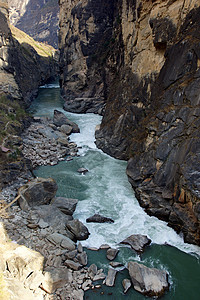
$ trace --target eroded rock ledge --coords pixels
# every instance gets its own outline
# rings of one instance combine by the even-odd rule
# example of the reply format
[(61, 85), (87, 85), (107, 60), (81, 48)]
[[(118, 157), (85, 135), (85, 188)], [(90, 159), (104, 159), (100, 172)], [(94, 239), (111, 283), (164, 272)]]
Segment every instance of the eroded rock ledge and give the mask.
[(198, 0), (188, 1), (177, 0), (153, 1), (128, 0), (103, 1), (85, 1), (80, 3), (78, 0), (71, 3), (60, 1), (61, 12), (60, 17), (61, 28), (60, 32), (61, 68), (61, 85), (66, 99), (72, 101), (76, 98), (104, 96), (106, 104), (105, 112), (101, 126), (96, 132), (96, 145), (107, 153), (117, 158), (129, 160), (127, 171), (128, 177), (135, 191), (140, 203), (148, 213), (167, 221), (173, 228), (184, 233), (185, 241), (200, 245), (200, 189), (199, 180), (200, 176), (199, 163), (199, 119), (200, 47), (199, 33), (200, 25), (200, 5)]

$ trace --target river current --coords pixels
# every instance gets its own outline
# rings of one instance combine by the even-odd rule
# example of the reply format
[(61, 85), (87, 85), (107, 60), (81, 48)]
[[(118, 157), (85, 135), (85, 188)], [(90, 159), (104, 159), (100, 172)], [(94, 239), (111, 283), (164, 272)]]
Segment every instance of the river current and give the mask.
[[(121, 249), (115, 261), (119, 261), (125, 264), (131, 260), (140, 261), (147, 266), (164, 269), (169, 273), (170, 289), (162, 299), (185, 300), (195, 300), (200, 299), (200, 248), (196, 246), (184, 243), (183, 238), (172, 229), (168, 227), (166, 223), (157, 219), (158, 218), (148, 216), (139, 205), (137, 200), (126, 176), (126, 162), (112, 158), (96, 148), (94, 134), (96, 125), (100, 123), (102, 117), (94, 114), (74, 114), (67, 112), (62, 109), (62, 100), (60, 93), (59, 85), (55, 83), (44, 86), (40, 88), (38, 96), (33, 103), (30, 110), (35, 116), (45, 116), (52, 117), (55, 108), (65, 113), (67, 117), (78, 124), (80, 128), (80, 133), (71, 135), (70, 140), (76, 142), (79, 148), (79, 156), (70, 161), (62, 161), (57, 165), (40, 167), (35, 170), (35, 175), (42, 177), (51, 177), (55, 179), (58, 185), (58, 189), (57, 196), (61, 196), (69, 198), (77, 198), (79, 201), (73, 217), (80, 220), (88, 227), (90, 234), (88, 240), (82, 242), (83, 247), (98, 247), (103, 244), (106, 244)], [(86, 292), (85, 299), (112, 299), (116, 300), (125, 299), (147, 299), (132, 289), (124, 296), (121, 281), (129, 274), (125, 271), (119, 270), (114, 288), (110, 288), (104, 287)], [(152, 244), (144, 252), (141, 256), (136, 255), (130, 248), (119, 246), (119, 242), (131, 235), (132, 234), (146, 234), (152, 240)], [(106, 258), (105, 250), (97, 251), (86, 250), (89, 258), (89, 264), (93, 263), (107, 271), (109, 262)], [(86, 218), (96, 213), (98, 213), (107, 217), (112, 218), (115, 222), (111, 224), (86, 223)], [(89, 172), (84, 175), (79, 174), (77, 171), (80, 167), (88, 168)]]

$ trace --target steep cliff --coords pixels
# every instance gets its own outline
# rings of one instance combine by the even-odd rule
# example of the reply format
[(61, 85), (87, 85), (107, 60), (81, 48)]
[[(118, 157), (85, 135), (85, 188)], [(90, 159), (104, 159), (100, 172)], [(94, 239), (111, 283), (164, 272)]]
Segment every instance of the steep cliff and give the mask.
[(59, 42), (61, 54), (61, 81), (63, 92), (67, 101), (66, 108), (76, 110), (80, 108), (77, 104), (80, 98), (102, 98), (106, 103), (105, 112), (101, 126), (96, 132), (97, 146), (114, 157), (128, 160), (127, 174), (140, 203), (150, 215), (154, 215), (166, 221), (178, 231), (182, 231), (187, 242), (200, 244), (200, 181), (199, 130), (200, 112), (199, 108), (200, 100), (200, 38), (198, 33), (200, 29), (200, 4), (198, 0), (167, 0), (163, 1), (157, 0), (151, 1), (137, 0), (93, 1), (60, 1), (60, 22), (61, 26)]
[(19, 135), (29, 122), (29, 118), (25, 111), (25, 107), (30, 104), (31, 99), (36, 93), (39, 86), (51, 77), (57, 75), (57, 63), (54, 59), (55, 49), (46, 48), (32, 40), (25, 34), (13, 27), (11, 32), (8, 20), (8, 6), (6, 1), (0, 3), (0, 85), (0, 189), (4, 186), (20, 176), (24, 172), (28, 172), (31, 168), (30, 162), (23, 157), (21, 150), (22, 141)]
[(59, 11), (58, 0), (8, 0), (10, 13), (10, 20), (11, 24), (15, 25), (15, 26), (28, 34), (36, 40), (42, 42), (46, 42), (56, 48), (58, 47), (58, 31), (59, 15)]

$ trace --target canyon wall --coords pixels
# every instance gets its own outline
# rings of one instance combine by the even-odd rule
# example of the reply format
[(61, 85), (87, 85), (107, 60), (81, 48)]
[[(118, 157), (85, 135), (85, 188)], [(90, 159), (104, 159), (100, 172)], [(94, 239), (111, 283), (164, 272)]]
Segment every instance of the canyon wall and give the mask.
[[(25, 111), (25, 107), (29, 105), (33, 97), (35, 96), (40, 85), (44, 83), (53, 76), (57, 76), (57, 63), (54, 58), (55, 49), (52, 50), (48, 47), (42, 51), (41, 46), (31, 39), (24, 33), (9, 25), (8, 14), (8, 6), (7, 1), (0, 2), (0, 84), (0, 189), (4, 186), (11, 183), (15, 179), (20, 177), (22, 173), (28, 173), (31, 168), (31, 162), (24, 158), (21, 152), (22, 142), (20, 135), (22, 131), (29, 123), (30, 118)], [(37, 54), (40, 50), (41, 55)]]
[(59, 11), (58, 0), (8, 0), (9, 8), (10, 22), (15, 26), (28, 34), (36, 40), (42, 42), (46, 42), (56, 48), (58, 47), (58, 31), (59, 15)]
[[(183, 232), (185, 241), (200, 245), (200, 156), (199, 152), (200, 98), (200, 4), (198, 0), (153, 0), (120, 0), (106, 1), (102, 0), (66, 1), (60, 0), (60, 32), (59, 41), (60, 53), (61, 85), (63, 94), (66, 100), (65, 109), (77, 112), (92, 111), (94, 99), (103, 101), (105, 110), (102, 123), (96, 132), (96, 145), (110, 155), (120, 159), (128, 160), (127, 174), (141, 205), (150, 215), (154, 215), (166, 221), (179, 232)], [(92, 102), (89, 110), (85, 109), (80, 99)]]

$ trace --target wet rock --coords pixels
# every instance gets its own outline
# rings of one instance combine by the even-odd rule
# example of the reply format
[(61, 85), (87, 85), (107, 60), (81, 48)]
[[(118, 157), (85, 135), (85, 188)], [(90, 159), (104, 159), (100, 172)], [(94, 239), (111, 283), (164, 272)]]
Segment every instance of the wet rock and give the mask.
[(114, 268), (121, 267), (125, 266), (121, 263), (119, 262), (111, 262), (108, 264)]
[(143, 294), (151, 297), (156, 296), (162, 296), (165, 291), (169, 288), (168, 278), (168, 274), (164, 271), (153, 268), (149, 268), (141, 264), (139, 264), (135, 262), (129, 262), (128, 265), (128, 269), (134, 289)]
[(86, 222), (102, 223), (115, 223), (113, 222), (115, 221), (110, 218), (105, 217), (98, 214), (96, 214), (86, 219)]
[(131, 286), (132, 285), (130, 280), (128, 279), (124, 279), (122, 282), (122, 284), (124, 289), (124, 293), (125, 295), (130, 288)]
[(130, 245), (132, 249), (139, 253), (143, 252), (144, 251), (144, 247), (150, 244), (151, 242), (151, 240), (146, 236), (138, 234), (133, 234), (135, 235), (132, 235), (127, 238), (120, 243), (125, 244), (126, 244)]
[(75, 238), (78, 240), (86, 240), (89, 236), (90, 233), (89, 232), (87, 228), (82, 222), (77, 219), (73, 219), (75, 220), (69, 221), (67, 222), (66, 226), (69, 231), (73, 234), (74, 234)]
[(46, 204), (50, 203), (50, 202), (55, 195), (57, 190), (57, 186), (56, 182), (52, 179), (51, 178), (47, 179), (41, 178), (37, 178), (32, 180), (25, 185), (20, 188), (18, 192), (20, 196), (19, 200), (18, 201), (21, 208), (21, 209), (25, 210), (26, 209), (30, 206), (30, 207), (34, 207), (39, 205)]
[(109, 268), (107, 278), (106, 276), (106, 281), (105, 283), (106, 285), (112, 287), (110, 286), (114, 286), (115, 279), (116, 277), (117, 271), (111, 268)]
[(80, 131), (80, 130), (77, 124), (71, 121), (61, 112), (57, 110), (54, 110), (53, 123), (57, 126), (61, 127), (63, 125), (68, 125), (72, 127), (72, 132), (75, 133), (79, 133)]
[(88, 172), (89, 171), (85, 168), (80, 168), (76, 171), (79, 173), (84, 174)]
[(117, 255), (119, 251), (118, 249), (110, 248), (107, 250), (107, 255), (106, 255), (108, 260), (114, 260)]
[(77, 199), (66, 198), (62, 197), (55, 197), (51, 202), (52, 205), (60, 209), (61, 211), (62, 212), (67, 215), (73, 215), (74, 212), (76, 208), (78, 201)]

